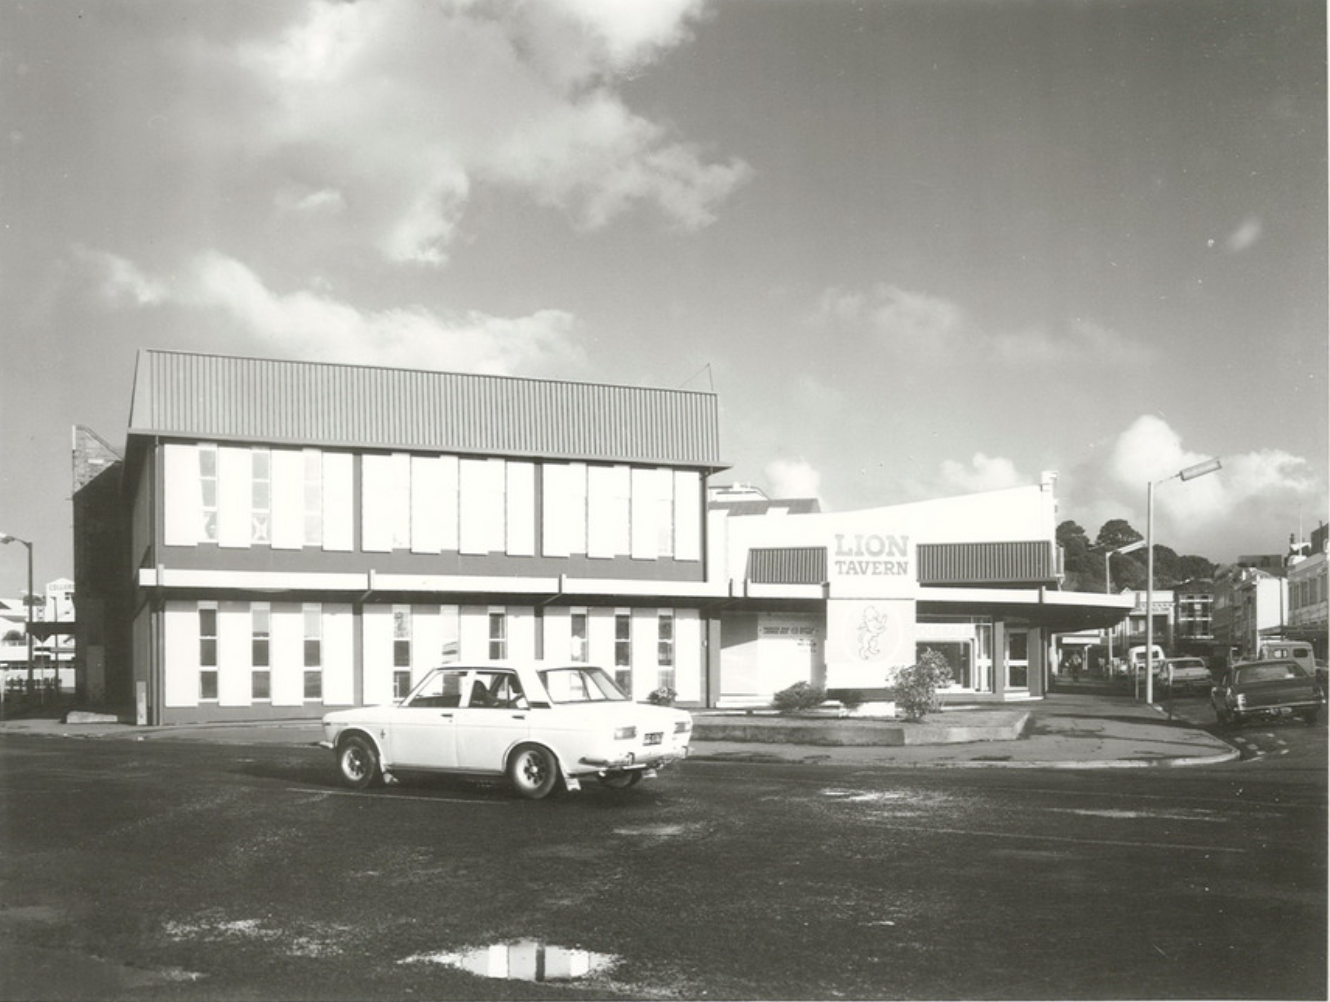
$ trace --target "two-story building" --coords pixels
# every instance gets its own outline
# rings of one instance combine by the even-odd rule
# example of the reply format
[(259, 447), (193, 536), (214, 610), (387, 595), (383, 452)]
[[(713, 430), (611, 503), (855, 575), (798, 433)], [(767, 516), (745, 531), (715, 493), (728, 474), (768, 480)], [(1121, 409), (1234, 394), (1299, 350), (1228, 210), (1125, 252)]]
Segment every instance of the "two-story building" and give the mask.
[(668, 686), (684, 706), (716, 706), (765, 699), (794, 679), (863, 690), (881, 685), (884, 667), (912, 662), (920, 644), (944, 647), (955, 663), (959, 692), (1019, 699), (1042, 694), (1054, 633), (1110, 624), (1127, 611), (1121, 598), (1060, 592), (1052, 475), (1028, 488), (839, 514), (774, 501), (759, 513), (708, 505), (708, 478), (721, 470), (717, 399), (714, 393), (166, 352), (144, 351), (139, 358), (123, 459), (90, 432), (75, 436), (89, 462), (76, 461), (75, 540), (80, 609), (90, 612), (87, 657), (112, 703), (136, 702), (146, 723), (317, 716), (329, 707), (398, 699), (426, 669), (450, 659), (553, 658), (604, 664), (636, 698)]

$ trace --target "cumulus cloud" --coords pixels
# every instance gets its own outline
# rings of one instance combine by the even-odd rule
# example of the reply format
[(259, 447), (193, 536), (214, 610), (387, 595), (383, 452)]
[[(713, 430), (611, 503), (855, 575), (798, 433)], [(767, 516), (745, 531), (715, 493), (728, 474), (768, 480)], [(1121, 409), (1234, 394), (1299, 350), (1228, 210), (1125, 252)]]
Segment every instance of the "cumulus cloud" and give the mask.
[(481, 185), (505, 186), (562, 211), (585, 227), (598, 227), (639, 206), (653, 207), (672, 225), (692, 230), (714, 221), (716, 208), (751, 172), (742, 161), (710, 162), (699, 147), (676, 138), (669, 128), (632, 112), (614, 85), (685, 39), (700, 6), (693, 0), (629, 3), (606, 0), (579, 0), (418, 3), (413, 0), (370, 0), (356, 4), (311, 0), (283, 33), (239, 47), (237, 56), (252, 101), (234, 114), (221, 146), (245, 151), (247, 162), (273, 163), (292, 173), (291, 185), (322, 193), (318, 205), (345, 204), (350, 223), (369, 233), (383, 254), (394, 261), (444, 264), (474, 192)]
[[(1271, 552), (1280, 548), (1286, 532), (1294, 530), (1298, 509), (1324, 510), (1325, 497), (1309, 461), (1278, 449), (1265, 449), (1217, 457), (1185, 447), (1179, 434), (1158, 416), (1143, 415), (1118, 436), (1108, 460), (1109, 488), (1115, 486), (1121, 498), (1135, 501), (1130, 510), (1138, 510), (1143, 524), (1146, 483), (1163, 481), (1154, 490), (1156, 539), (1182, 552), (1200, 552), (1218, 560), (1230, 560), (1240, 552)], [(1213, 457), (1222, 460), (1221, 471), (1180, 484), (1172, 481), (1173, 474)]]
[(573, 316), (560, 310), (542, 310), (525, 317), (495, 317), (474, 311), (445, 315), (421, 307), (363, 311), (321, 292), (300, 290), (280, 295), (267, 287), (254, 272), (237, 260), (215, 253), (201, 255), (171, 280), (153, 278), (122, 258), (105, 253), (83, 252), (82, 258), (96, 268), (99, 292), (113, 303), (136, 306), (171, 306), (225, 315), (242, 335), (252, 338), (266, 350), (289, 356), (330, 361), (499, 374), (546, 374), (576, 370), (585, 363)]
[(879, 283), (866, 292), (832, 288), (823, 293), (816, 314), (817, 322), (835, 327), (866, 330), (886, 345), (913, 351), (947, 352), (956, 346), (973, 328), (963, 309), (949, 301), (926, 293), (902, 289), (893, 285)]
[(95, 276), (95, 293), (110, 306), (148, 306), (160, 304), (168, 297), (167, 285), (142, 271), (136, 264), (122, 256), (77, 245), (73, 251), (74, 257)]
[(821, 474), (803, 459), (793, 459), (781, 458), (768, 463), (764, 470), (764, 475), (770, 489), (769, 495), (774, 498), (814, 498), (821, 499)]
[(925, 292), (907, 290), (881, 282), (864, 292), (832, 287), (822, 294), (812, 317), (815, 325), (825, 329), (867, 334), (886, 348), (913, 357), (933, 357), (965, 353), (964, 357), (1009, 365), (1053, 366), (1106, 363), (1121, 366), (1134, 366), (1149, 361), (1155, 353), (1151, 347), (1093, 321), (1074, 317), (1059, 329), (1036, 328), (1020, 331), (988, 331), (959, 304)]
[(968, 464), (947, 460), (942, 463), (940, 473), (943, 487), (949, 493), (969, 493), (1005, 489), (1023, 485), (1028, 482), (1021, 477), (1012, 461), (1002, 457), (989, 457), (977, 451)]

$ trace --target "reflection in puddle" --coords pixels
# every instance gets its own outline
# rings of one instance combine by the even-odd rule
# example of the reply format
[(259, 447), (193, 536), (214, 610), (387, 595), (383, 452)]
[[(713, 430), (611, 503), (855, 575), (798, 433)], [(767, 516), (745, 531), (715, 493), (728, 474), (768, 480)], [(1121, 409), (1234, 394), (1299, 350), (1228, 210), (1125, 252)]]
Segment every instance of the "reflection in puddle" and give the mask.
[(534, 982), (564, 981), (577, 979), (608, 970), (619, 961), (614, 955), (548, 945), (534, 940), (520, 940), (456, 952), (418, 954), (405, 958), (401, 963), (429, 962), (449, 965), (483, 977)]

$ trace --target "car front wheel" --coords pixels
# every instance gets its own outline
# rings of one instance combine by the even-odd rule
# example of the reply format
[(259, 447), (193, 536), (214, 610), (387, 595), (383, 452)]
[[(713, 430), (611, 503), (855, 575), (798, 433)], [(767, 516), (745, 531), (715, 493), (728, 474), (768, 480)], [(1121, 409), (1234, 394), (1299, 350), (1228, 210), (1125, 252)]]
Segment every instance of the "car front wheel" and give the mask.
[(1308, 724), (1315, 724), (1318, 718), (1320, 712), (1319, 707), (1307, 711), (1302, 715)]
[(355, 789), (365, 789), (373, 784), (379, 776), (379, 764), (377, 755), (373, 746), (367, 739), (357, 736), (348, 737), (339, 747), (338, 754), (339, 772), (344, 783)]
[(528, 799), (541, 799), (553, 791), (559, 779), (558, 763), (550, 749), (537, 745), (523, 745), (513, 752), (508, 765), (508, 778), (514, 789), (521, 796)]

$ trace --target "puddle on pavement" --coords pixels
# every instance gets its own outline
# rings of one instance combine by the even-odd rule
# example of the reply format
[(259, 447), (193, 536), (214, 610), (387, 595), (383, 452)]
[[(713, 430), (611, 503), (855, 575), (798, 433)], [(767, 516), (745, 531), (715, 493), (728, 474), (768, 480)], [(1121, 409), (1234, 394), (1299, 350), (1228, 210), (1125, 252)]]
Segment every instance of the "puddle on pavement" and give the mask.
[(1085, 809), (1051, 808), (1052, 813), (1065, 813), (1085, 816), (1116, 819), (1181, 820), (1217, 822), (1224, 820), (1216, 812), (1204, 809), (1190, 809), (1182, 808), (1165, 810)]
[(608, 971), (620, 961), (617, 956), (580, 949), (555, 946), (534, 940), (518, 940), (460, 951), (418, 954), (403, 959), (400, 963), (434, 963), (447, 965), (487, 978), (533, 982), (549, 982), (572, 981)]

